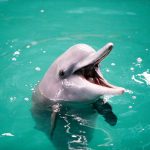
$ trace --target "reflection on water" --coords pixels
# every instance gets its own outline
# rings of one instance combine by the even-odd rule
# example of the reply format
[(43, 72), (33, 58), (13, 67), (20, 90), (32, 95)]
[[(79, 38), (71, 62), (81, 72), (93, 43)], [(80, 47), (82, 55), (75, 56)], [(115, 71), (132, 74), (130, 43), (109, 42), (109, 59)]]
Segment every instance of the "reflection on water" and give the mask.
[[(90, 148), (89, 143), (93, 137), (93, 133), (95, 130), (99, 130), (104, 134), (107, 136), (108, 140), (104, 144), (104, 145), (108, 145), (111, 143), (109, 134), (104, 129), (100, 128), (101, 127), (97, 128), (95, 126), (98, 115), (99, 114), (104, 117), (105, 121), (112, 126), (116, 125), (117, 121), (117, 119), (116, 115), (112, 112), (112, 108), (110, 104), (107, 102), (106, 103), (101, 99), (100, 99), (95, 103), (81, 108), (81, 106), (65, 105), (65, 104), (60, 106), (60, 110), (57, 115), (56, 118), (56, 124), (52, 137), (51, 134), (51, 101), (49, 100), (48, 99), (46, 103), (43, 99), (43, 101), (39, 101), (40, 97), (39, 93), (35, 92), (33, 92), (33, 106), (31, 112), (36, 124), (35, 128), (43, 132), (47, 135), (49, 139), (54, 145), (58, 150), (62, 150), (71, 149), (69, 150), (78, 149), (86, 149)], [(103, 144), (98, 145), (102, 147)], [(101, 143), (103, 142), (98, 141)]]
[[(43, 132), (49, 137), (50, 111), (38, 111), (33, 114), (36, 121), (36, 126), (41, 132), (33, 129), (34, 123), (29, 112), (31, 105), (31, 96), (35, 86), (39, 81), (49, 66), (64, 50), (72, 45), (79, 43), (87, 43), (97, 49), (102, 45), (110, 41), (115, 44), (115, 48), (108, 59), (103, 62), (102, 67), (104, 74), (108, 80), (117, 85), (122, 86), (128, 89), (124, 95), (120, 97), (112, 97), (109, 101), (117, 114), (118, 120), (116, 126), (111, 126), (106, 122), (104, 117), (95, 111), (92, 115), (96, 116), (95, 122), (91, 116), (88, 120), (84, 115), (68, 112), (58, 115), (57, 125), (54, 136), (57, 135), (60, 145), (67, 142), (66, 147), (82, 147), (86, 146), (96, 150), (150, 150), (150, 119), (149, 115), (150, 111), (149, 107), (150, 105), (150, 80), (149, 63), (150, 49), (149, 34), (150, 28), (149, 24), (150, 20), (150, 10), (149, 12), (150, 1), (146, 0), (142, 2), (134, 0), (120, 1), (96, 1), (86, 0), (66, 1), (65, 0), (59, 1), (54, 0), (48, 1), (36, 0), (38, 1), (0, 0), (0, 58), (0, 122), (0, 149), (20, 149), (24, 150), (31, 149), (41, 150), (41, 144), (43, 150), (54, 149), (52, 143)], [(59, 148), (59, 144), (56, 142), (54, 137), (53, 142)], [(87, 132), (93, 133), (88, 138)]]

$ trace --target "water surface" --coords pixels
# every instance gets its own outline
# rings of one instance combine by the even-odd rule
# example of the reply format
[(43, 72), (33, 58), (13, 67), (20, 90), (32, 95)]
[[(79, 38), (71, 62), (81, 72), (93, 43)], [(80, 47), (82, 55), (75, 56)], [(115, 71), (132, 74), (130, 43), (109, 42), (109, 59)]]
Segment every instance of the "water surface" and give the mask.
[(125, 95), (109, 98), (109, 102), (112, 106), (115, 113), (118, 117), (118, 122), (116, 126), (111, 126), (105, 122), (103, 117), (99, 115), (94, 128), (90, 126), (94, 131), (92, 139), (87, 145), (85, 149), (121, 150), (150, 150), (150, 144), (149, 140), (150, 134), (150, 119), (149, 115), (150, 111), (150, 74), (149, 70), (150, 54), (150, 44), (149, 39), (150, 29), (149, 25), (150, 21), (150, 13), (149, 11), (150, 1), (146, 0), (141, 2), (137, 0), (128, 1), (122, 1), (114, 0), (113, 2), (109, 0), (104, 1), (94, 0), (93, 1), (87, 0), (67, 0), (57, 1), (53, 0), (49, 1), (35, 0), (30, 1), (16, 0), (0, 0), (0, 90), (0, 149), (13, 149), (17, 150), (36, 149), (55, 149), (52, 143), (44, 133), (34, 128), (35, 124), (30, 112), (31, 104), (31, 96), (35, 86), (41, 79), (51, 63), (68, 48), (74, 44), (81, 43), (86, 43), (98, 50), (101, 47), (108, 42), (113, 42), (115, 46), (109, 57), (102, 63), (101, 68), (104, 75), (111, 83), (124, 87), (128, 89)]

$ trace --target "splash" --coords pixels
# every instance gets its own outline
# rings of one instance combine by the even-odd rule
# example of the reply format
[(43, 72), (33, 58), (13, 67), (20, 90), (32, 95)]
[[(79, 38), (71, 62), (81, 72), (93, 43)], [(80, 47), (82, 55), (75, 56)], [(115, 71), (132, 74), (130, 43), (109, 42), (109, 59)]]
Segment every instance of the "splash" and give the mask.
[(131, 94), (133, 94), (133, 91), (128, 89), (125, 89), (125, 92)]
[[(145, 83), (135, 78), (135, 74), (134, 76), (133, 74), (131, 79), (136, 82), (140, 84), (141, 84)], [(136, 74), (136, 76), (137, 76), (137, 75)]]
[(134, 76), (133, 74), (131, 79), (136, 82), (140, 84), (142, 84), (147, 83), (145, 84), (149, 86), (150, 84), (150, 75), (149, 70), (146, 71), (143, 72), (143, 73), (135, 75)]
[(2, 136), (15, 136), (11, 133), (4, 133), (2, 134), (0, 135)]
[(137, 75), (140, 79), (144, 81), (147, 85), (150, 85), (150, 75), (149, 70), (146, 71), (142, 73)]

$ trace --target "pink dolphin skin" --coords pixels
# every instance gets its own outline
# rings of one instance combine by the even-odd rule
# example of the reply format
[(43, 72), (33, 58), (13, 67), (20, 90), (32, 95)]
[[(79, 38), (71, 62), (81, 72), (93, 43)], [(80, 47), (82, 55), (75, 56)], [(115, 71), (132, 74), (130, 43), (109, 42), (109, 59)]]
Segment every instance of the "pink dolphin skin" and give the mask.
[(99, 65), (104, 58), (110, 53), (113, 47), (113, 43), (109, 43), (96, 52), (93, 48), (86, 44), (79, 44), (75, 45), (70, 48), (55, 61), (50, 67), (44, 76), (42, 80), (39, 85), (39, 90), (43, 96), (44, 96), (48, 99), (52, 100), (56, 102), (60, 101), (79, 102), (88, 102), (88, 103), (92, 102), (98, 98), (103, 95), (118, 95), (124, 93), (124, 88), (115, 86), (109, 83), (103, 76), (99, 68)]
[[(75, 45), (70, 48), (55, 61), (50, 67), (46, 73), (36, 89), (36, 91), (33, 95), (33, 110), (51, 109), (51, 137), (53, 134), (56, 123), (56, 118), (57, 114), (60, 110), (60, 105), (64, 105), (63, 104), (71, 106), (75, 104), (84, 104), (79, 106), (84, 108), (88, 105), (92, 109), (91, 105), (98, 100), (101, 96), (106, 95), (118, 95), (124, 93), (124, 88), (115, 86), (109, 83), (103, 76), (100, 70), (99, 65), (105, 57), (109, 54), (113, 47), (113, 43), (109, 43), (96, 52), (93, 48), (86, 44), (79, 44)], [(82, 115), (87, 109), (81, 109), (83, 111)], [(39, 111), (34, 111), (37, 112)]]

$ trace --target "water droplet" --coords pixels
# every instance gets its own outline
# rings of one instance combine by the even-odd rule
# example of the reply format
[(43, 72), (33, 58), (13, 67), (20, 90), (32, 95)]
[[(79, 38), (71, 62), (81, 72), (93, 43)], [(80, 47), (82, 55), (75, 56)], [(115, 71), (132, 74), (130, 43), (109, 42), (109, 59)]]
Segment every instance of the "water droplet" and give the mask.
[(134, 71), (134, 68), (132, 67), (129, 69), (132, 71)]
[(31, 88), (31, 91), (34, 91), (34, 88)]
[(25, 101), (29, 101), (29, 98), (27, 97), (24, 98)]
[(13, 56), (20, 55), (20, 52), (19, 51), (15, 51), (13, 54)]
[(41, 52), (46, 53), (45, 49), (44, 51)]
[(35, 70), (37, 71), (41, 71), (41, 68), (40, 67), (36, 67)]
[(27, 44), (26, 48), (30, 48), (32, 46), (28, 45)]
[(131, 94), (133, 94), (133, 91), (128, 89), (125, 89), (125, 92)]
[(136, 99), (136, 96), (132, 96), (132, 99)]
[(10, 102), (14, 102), (16, 99), (16, 97), (15, 96), (11, 96), (9, 99), (10, 99)]
[(17, 60), (14, 56), (12, 59), (12, 61), (16, 61)]
[(43, 13), (46, 11), (42, 9), (41, 8), (40, 12)]
[(108, 69), (106, 69), (106, 72), (110, 72), (110, 70)]
[(130, 109), (133, 107), (131, 106), (127, 107)]
[(3, 136), (15, 136), (11, 133), (2, 133), (4, 134), (0, 134)]
[(116, 64), (115, 63), (111, 63), (111, 66), (115, 66)]
[(137, 62), (140, 63), (142, 62), (142, 58), (138, 57), (140, 58), (137, 58)]

